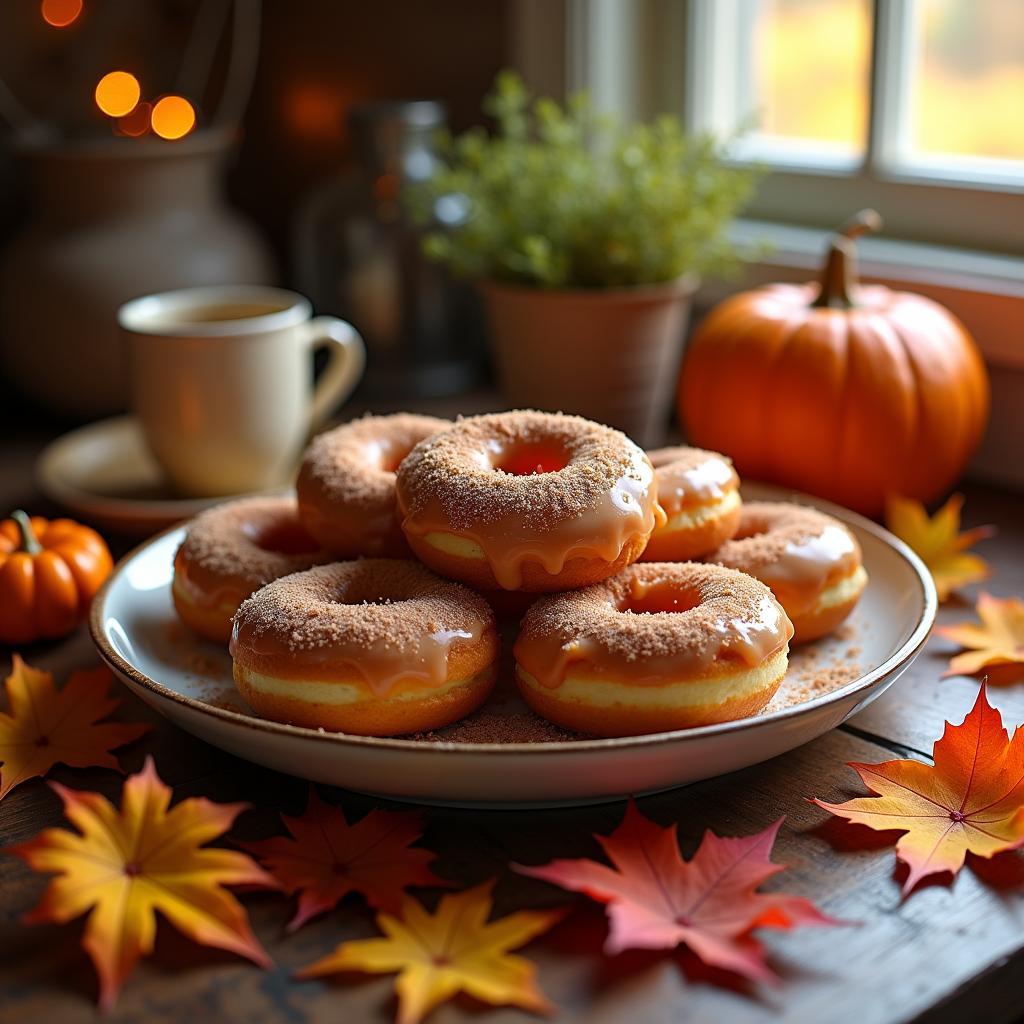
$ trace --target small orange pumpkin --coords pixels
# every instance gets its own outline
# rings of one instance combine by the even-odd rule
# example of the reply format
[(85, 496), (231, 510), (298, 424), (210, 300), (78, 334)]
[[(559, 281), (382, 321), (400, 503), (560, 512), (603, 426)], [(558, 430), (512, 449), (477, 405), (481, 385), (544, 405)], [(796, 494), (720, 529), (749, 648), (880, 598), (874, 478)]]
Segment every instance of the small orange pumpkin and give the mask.
[(882, 226), (878, 214), (867, 209), (856, 216), (832, 241), (820, 284), (777, 284), (742, 293), (720, 304), (703, 320), (688, 344), (678, 391), (679, 416), (693, 445), (729, 454), (742, 474), (820, 495), (869, 515), (879, 516), (890, 493), (930, 502), (948, 490), (962, 473), (983, 432), (988, 417), (988, 379), (981, 356), (964, 326), (942, 306), (922, 296), (855, 283), (855, 237)]
[(94, 596), (111, 571), (112, 559), (108, 547), (98, 533), (88, 527), (68, 519), (47, 520), (17, 511), (0, 525), (0, 641), (7, 644), (26, 644), (42, 638), (53, 638), (66, 635), (85, 617)]

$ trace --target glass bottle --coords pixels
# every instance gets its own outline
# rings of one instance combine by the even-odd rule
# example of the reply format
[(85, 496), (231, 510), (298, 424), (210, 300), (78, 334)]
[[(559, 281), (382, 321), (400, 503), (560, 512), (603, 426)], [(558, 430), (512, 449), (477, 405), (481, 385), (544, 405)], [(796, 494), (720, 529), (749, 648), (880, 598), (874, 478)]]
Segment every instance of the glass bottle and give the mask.
[[(371, 103), (354, 109), (348, 121), (356, 160), (354, 171), (321, 187), (307, 202), (298, 221), (295, 242), (297, 287), (311, 298), (317, 312), (337, 315), (352, 322), (366, 340), (369, 368), (361, 391), (365, 396), (392, 399), (454, 395), (471, 387), (479, 378), (484, 350), (476, 293), (422, 256), (422, 231), (412, 223), (400, 199), (405, 188), (430, 177), (437, 163), (436, 137), (445, 124), (444, 107), (433, 101)], [(442, 227), (459, 211), (439, 210), (433, 227)]]

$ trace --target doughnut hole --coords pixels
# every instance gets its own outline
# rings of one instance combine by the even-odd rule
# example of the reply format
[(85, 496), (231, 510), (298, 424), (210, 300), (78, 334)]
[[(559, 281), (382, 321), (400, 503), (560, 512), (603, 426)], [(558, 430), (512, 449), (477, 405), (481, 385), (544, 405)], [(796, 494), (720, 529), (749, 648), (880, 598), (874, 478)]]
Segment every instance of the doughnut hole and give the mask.
[(517, 476), (537, 475), (557, 472), (568, 466), (569, 458), (565, 451), (551, 445), (529, 444), (522, 444), (503, 449), (497, 453), (497, 458), (492, 461), (492, 467), (500, 472)]
[(636, 614), (682, 613), (696, 608), (700, 603), (700, 597), (695, 589), (682, 588), (667, 582), (640, 587), (634, 586), (630, 594), (617, 607), (620, 612)]
[(261, 529), (251, 524), (246, 524), (243, 528), (243, 532), (260, 550), (287, 555), (315, 554), (321, 546), (302, 528), (301, 524), (297, 521), (280, 521)]

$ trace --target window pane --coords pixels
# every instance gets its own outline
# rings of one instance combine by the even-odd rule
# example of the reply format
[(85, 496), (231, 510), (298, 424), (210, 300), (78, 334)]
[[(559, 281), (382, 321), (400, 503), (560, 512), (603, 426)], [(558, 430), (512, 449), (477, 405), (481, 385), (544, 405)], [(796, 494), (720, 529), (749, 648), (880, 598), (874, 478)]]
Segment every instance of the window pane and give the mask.
[(944, 156), (1024, 161), (1024, 3), (1019, 0), (915, 0), (911, 24), (912, 65), (908, 85), (908, 137), (901, 148), (906, 157), (933, 161)]
[(848, 162), (864, 152), (867, 134), (871, 39), (871, 12), (869, 0), (742, 0), (739, 36), (746, 39), (746, 60), (740, 64), (749, 68), (749, 84), (738, 93), (747, 97), (746, 115), (755, 126), (749, 148), (768, 159), (803, 161)]

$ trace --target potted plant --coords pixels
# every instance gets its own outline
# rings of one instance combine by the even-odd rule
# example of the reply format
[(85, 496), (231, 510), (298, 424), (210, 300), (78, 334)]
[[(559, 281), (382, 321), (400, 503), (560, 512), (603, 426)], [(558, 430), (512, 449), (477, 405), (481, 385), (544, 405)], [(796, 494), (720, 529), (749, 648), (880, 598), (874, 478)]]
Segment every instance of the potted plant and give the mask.
[(446, 142), (437, 172), (411, 196), (414, 211), (435, 225), (424, 240), (429, 255), (479, 283), (486, 307), (502, 391), (508, 404), (578, 413), (622, 428), (641, 444), (657, 444), (666, 424), (692, 296), (702, 274), (721, 269), (734, 258), (724, 230), (750, 192), (753, 174), (723, 162), (721, 146), (708, 136), (687, 136), (676, 118), (664, 116), (651, 123), (626, 125), (595, 113), (582, 95), (563, 106), (549, 99), (531, 100), (516, 74), (501, 73), (485, 108), (497, 121), (494, 135), (477, 128)]

